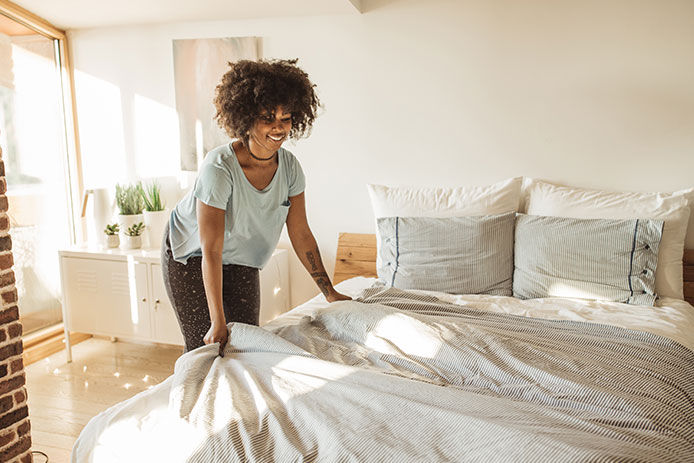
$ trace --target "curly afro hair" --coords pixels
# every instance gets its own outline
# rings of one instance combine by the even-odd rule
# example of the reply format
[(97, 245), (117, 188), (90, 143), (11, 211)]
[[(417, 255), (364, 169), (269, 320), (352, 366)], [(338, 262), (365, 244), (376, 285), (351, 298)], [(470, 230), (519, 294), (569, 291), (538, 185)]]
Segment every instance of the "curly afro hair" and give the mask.
[(220, 84), (216, 88), (214, 103), (217, 111), (215, 118), (220, 126), (233, 138), (240, 138), (248, 145), (248, 132), (263, 112), (273, 113), (277, 107), (281, 106), (292, 115), (292, 126), (289, 137), (295, 140), (309, 134), (320, 104), (319, 100), (314, 90), (315, 85), (310, 81), (308, 75), (296, 65), (297, 59), (290, 60), (261, 60), (257, 61), (243, 60), (229, 62), (230, 70), (225, 73)]

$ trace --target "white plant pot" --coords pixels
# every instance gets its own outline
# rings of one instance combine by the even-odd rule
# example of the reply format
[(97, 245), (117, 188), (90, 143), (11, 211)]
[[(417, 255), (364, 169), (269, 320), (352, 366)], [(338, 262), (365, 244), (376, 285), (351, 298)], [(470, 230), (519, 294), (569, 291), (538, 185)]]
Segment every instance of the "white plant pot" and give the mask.
[[(143, 214), (129, 215), (122, 215), (117, 215), (117, 220), (119, 225), (120, 233), (123, 237), (127, 236), (125, 233), (129, 227), (136, 224), (140, 222), (144, 222)], [(126, 248), (124, 243), (125, 239), (121, 239), (121, 248), (126, 249), (133, 249), (131, 248)]]
[(124, 249), (138, 249), (142, 247), (142, 236), (137, 236), (123, 235), (123, 241)]
[(106, 235), (106, 244), (108, 248), (116, 248), (120, 245), (120, 241), (118, 233), (113, 235)]
[(166, 209), (162, 211), (143, 211), (145, 228), (144, 233), (145, 238), (144, 245), (149, 248), (159, 248), (162, 241), (165, 227), (170, 215), (170, 211)]

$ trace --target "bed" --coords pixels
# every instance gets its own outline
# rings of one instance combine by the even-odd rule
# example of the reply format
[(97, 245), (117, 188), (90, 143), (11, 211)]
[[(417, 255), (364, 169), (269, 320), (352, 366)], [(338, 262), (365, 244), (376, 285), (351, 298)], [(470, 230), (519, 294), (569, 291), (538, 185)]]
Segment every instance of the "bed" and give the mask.
[[(376, 235), (340, 234), (334, 277), (339, 290), (356, 299), (330, 304), (320, 295), (261, 327), (230, 323), (230, 342), (223, 357), (216, 356), (216, 345), (204, 346), (181, 356), (170, 379), (94, 417), (81, 433), (72, 451), (73, 462), (158, 461), (220, 462), (225, 461), (412, 461), (694, 461), (694, 308), (691, 304), (694, 278), (694, 252), (685, 250), (681, 284), (685, 298), (661, 297), (651, 305), (560, 296), (522, 298), (496, 294), (457, 293), (427, 289), (402, 289), (382, 280), (389, 259), (385, 244), (390, 238), (379, 232), (378, 245)], [(397, 222), (398, 240), (405, 240), (408, 222)], [(535, 222), (529, 221), (532, 238), (536, 239)], [(405, 272), (404, 254), (399, 254), (401, 271)], [(655, 281), (646, 274), (638, 281)], [(381, 231), (393, 224), (384, 220)], [(392, 273), (392, 283), (402, 276)]]

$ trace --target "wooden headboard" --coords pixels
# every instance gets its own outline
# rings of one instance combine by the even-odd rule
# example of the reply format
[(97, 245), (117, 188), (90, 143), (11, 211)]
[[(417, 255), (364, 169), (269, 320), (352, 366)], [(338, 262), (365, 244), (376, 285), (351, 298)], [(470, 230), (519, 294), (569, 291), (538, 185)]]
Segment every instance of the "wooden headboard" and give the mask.
[[(334, 284), (356, 276), (376, 277), (376, 238), (375, 234), (340, 233), (338, 241), (334, 280)], [(690, 304), (694, 305), (694, 250), (685, 250), (683, 259), (684, 273), (684, 297)]]
[(335, 284), (355, 276), (376, 277), (376, 257), (377, 253), (376, 242), (376, 234), (371, 234), (339, 233), (334, 279)]
[(684, 253), (683, 263), (684, 267), (684, 299), (694, 306), (694, 249), (690, 250), (685, 250)]

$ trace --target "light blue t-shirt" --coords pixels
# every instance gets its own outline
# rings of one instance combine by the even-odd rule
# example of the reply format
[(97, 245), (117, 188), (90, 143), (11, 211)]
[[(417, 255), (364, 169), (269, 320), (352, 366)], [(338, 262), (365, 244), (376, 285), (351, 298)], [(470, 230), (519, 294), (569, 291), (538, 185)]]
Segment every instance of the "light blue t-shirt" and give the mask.
[(289, 198), (303, 192), (305, 187), (305, 177), (298, 161), (291, 152), (283, 148), (278, 149), (278, 167), (269, 185), (261, 191), (257, 189), (247, 180), (230, 143), (214, 149), (207, 154), (201, 166), (194, 186), (176, 206), (170, 215), (170, 232), (169, 237), (174, 260), (185, 263), (189, 257), (202, 255), (196, 213), (196, 198), (208, 205), (225, 210), (225, 232), (222, 259), (223, 264), (237, 264), (261, 269), (269, 260), (277, 244), (288, 213), (290, 203)]

